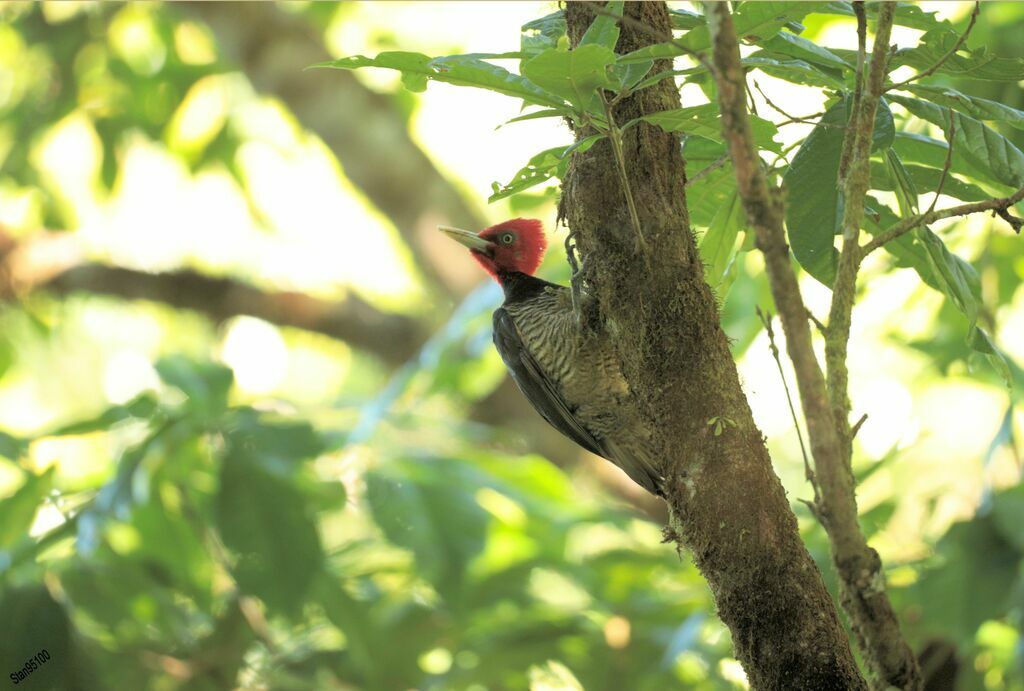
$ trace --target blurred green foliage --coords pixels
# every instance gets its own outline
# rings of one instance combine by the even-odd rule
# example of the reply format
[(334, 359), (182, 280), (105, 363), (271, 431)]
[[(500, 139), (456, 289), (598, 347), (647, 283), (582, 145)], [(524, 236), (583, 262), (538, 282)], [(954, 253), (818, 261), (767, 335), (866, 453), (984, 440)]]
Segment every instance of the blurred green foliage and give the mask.
[[(376, 356), (285, 329), (279, 337), (293, 358), (307, 358), (298, 379), (344, 383), (342, 389), (298, 396), (253, 394), (224, 362), (224, 334), (186, 311), (91, 296), (4, 291), (0, 330), (0, 436), (0, 674), (15, 673), (42, 649), (49, 653), (25, 684), (37, 689), (555, 689), (728, 689), (744, 685), (706, 585), (688, 559), (663, 546), (658, 523), (602, 489), (586, 469), (571, 472), (525, 450), (517, 418), (484, 425), (479, 415), (505, 374), (489, 343), (489, 314), (501, 295), (489, 284), (448, 305), (428, 305), (433, 335), (407, 363), (393, 370)], [(232, 108), (254, 88), (222, 52), (215, 31), (181, 5), (11, 4), (0, 6), (0, 192), (6, 208), (2, 233), (27, 241), (41, 228), (77, 231), (83, 211), (38, 152), (56, 127), (82, 117), (95, 132), (97, 170), (79, 171), (96, 199), (115, 199), (127, 183), (124, 151), (137, 135), (171, 153), (191, 173), (224, 169), (245, 191), (249, 214), (265, 221), (238, 154), (243, 145), (274, 129)], [(961, 659), (960, 689), (1023, 688), (1024, 496), (1020, 483), (988, 481), (972, 516), (944, 509), (954, 491), (928, 482), (933, 469), (902, 465), (907, 445), (895, 445), (880, 461), (858, 454), (864, 528), (873, 541), (893, 541), (889, 528), (913, 509), (902, 495), (911, 484), (928, 497), (920, 540), (928, 545), (886, 562), (895, 602), (915, 650), (936, 639), (953, 642)], [(923, 288), (907, 303), (930, 305), (924, 326), (906, 333), (897, 312), (883, 336), (927, 363), (904, 382), (923, 391), (944, 375), (959, 376), (1008, 398), (1005, 415), (984, 456), (951, 472), (977, 475), (1018, 452), (1016, 405), (1024, 376), (1008, 357), (1009, 397), (997, 369), (976, 363), (987, 350), (968, 334), (998, 335), (999, 323), (1019, 312), (1024, 271), (1020, 239), (990, 225), (971, 241), (925, 230), (893, 248), (868, 281), (885, 281), (913, 267)], [(1020, 176), (1020, 83), (959, 74), (987, 56), (977, 48), (879, 113), (887, 128), (874, 165), (873, 232), (894, 222), (938, 183), (947, 150), (941, 129), (951, 116), (959, 117), (947, 195), (969, 201), (1004, 193)], [(602, 22), (591, 36), (593, 63), (569, 65), (563, 56), (565, 22), (555, 12), (524, 25), (515, 59), (537, 84), (487, 62), (487, 56), (391, 54), (406, 86), (421, 91), (430, 80), (485, 85), (545, 107), (522, 117), (602, 117), (580, 85), (627, 87), (669, 77), (707, 92), (711, 84), (698, 65), (667, 75), (648, 75), (650, 55), (613, 58), (614, 23)], [(740, 358), (762, 333), (752, 306), (771, 304), (767, 286), (735, 205), (735, 184), (717, 134), (716, 109), (706, 104), (660, 118), (659, 126), (681, 133), (690, 176), (689, 207), (723, 304), (723, 323)], [(812, 42), (852, 13), (848, 2), (743, 4), (736, 8), (753, 49), (745, 59), (753, 74), (826, 90), (824, 104), (834, 116), (851, 81), (851, 53)], [(985, 63), (988, 76), (1018, 76), (1024, 5), (988, 3), (970, 43), (1005, 57)], [(526, 190), (564, 175), (569, 144), (521, 157), (529, 163), (494, 192), (517, 210), (548, 208), (553, 194)], [(105, 389), (106, 351), (146, 339), (153, 363), (139, 392), (120, 400)], [(809, 222), (789, 226), (794, 248), (831, 247), (835, 199), (790, 192)], [(812, 553), (835, 591), (824, 533), (796, 500), (804, 490), (799, 457), (773, 448)], [(952, 26), (915, 5), (901, 4), (897, 22), (939, 38), (897, 54), (901, 63), (922, 67), (948, 44)], [(827, 183), (819, 168), (798, 169), (798, 149), (782, 145), (763, 111), (759, 138), (776, 175)], [(357, 9), (314, 2), (285, 8), (318, 41)], [(826, 169), (838, 151), (833, 133), (818, 129), (799, 151)], [(697, 46), (708, 36), (700, 13), (676, 8), (673, 22)], [(407, 121), (418, 99), (398, 87), (387, 103)], [(189, 108), (212, 94), (227, 99), (192, 122)], [(389, 29), (375, 28), (385, 48), (402, 47)], [(564, 264), (544, 266), (552, 278), (566, 279)], [(379, 58), (349, 59), (343, 67), (382, 63)], [(275, 105), (292, 127), (301, 116)]]

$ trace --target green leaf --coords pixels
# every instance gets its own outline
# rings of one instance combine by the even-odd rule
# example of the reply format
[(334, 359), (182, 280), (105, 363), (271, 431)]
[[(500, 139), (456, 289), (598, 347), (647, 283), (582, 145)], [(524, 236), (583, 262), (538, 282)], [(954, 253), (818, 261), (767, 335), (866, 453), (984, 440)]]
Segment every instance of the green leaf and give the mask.
[(316, 524), (309, 515), (303, 498), (290, 482), (267, 470), (258, 459), (242, 449), (231, 448), (224, 459), (215, 506), (216, 525), (226, 546), (237, 556), (231, 571), (243, 592), (261, 598), (269, 608), (290, 615), (298, 613), (323, 562), (323, 555)]
[[(945, 20), (940, 20), (935, 12), (926, 12), (913, 2), (897, 2), (894, 23), (901, 26), (905, 26), (925, 31), (936, 29), (950, 29), (951, 25)], [(851, 2), (830, 2), (815, 11), (824, 14), (831, 14), (849, 17), (856, 17)], [(872, 17), (877, 15), (880, 3), (866, 3), (867, 16)]]
[(8, 372), (15, 360), (15, 350), (9, 339), (4, 336), (0, 336), (0, 380)]
[[(658, 126), (668, 132), (683, 133), (702, 137), (717, 142), (722, 142), (721, 121), (717, 104), (710, 103), (696, 106), (652, 113), (638, 119)], [(750, 121), (756, 144), (760, 147), (776, 152), (780, 151), (780, 145), (773, 140), (777, 132), (775, 125), (768, 121), (752, 115)]]
[(730, 201), (735, 192), (736, 186), (731, 164), (728, 159), (724, 144), (698, 137), (687, 137), (683, 145), (683, 154), (686, 161), (688, 180), (692, 180), (707, 167), (716, 163), (725, 155), (726, 159), (724, 164), (709, 173), (703, 174), (697, 181), (688, 183), (687, 192), (688, 208), (692, 224), (707, 228), (720, 208)]
[(156, 364), (155, 368), (159, 376), (165, 383), (182, 391), (188, 398), (187, 406), (200, 417), (207, 419), (217, 416), (226, 409), (229, 390), (233, 381), (233, 370), (216, 363), (194, 361), (182, 356), (176, 355), (160, 359)]
[(852, 69), (851, 65), (834, 53), (805, 38), (784, 31), (780, 31), (767, 40), (759, 42), (759, 46), (766, 50), (834, 70), (844, 71)]
[(27, 536), (39, 507), (51, 490), (54, 472), (54, 467), (52, 466), (39, 475), (27, 474), (24, 482), (14, 494), (0, 502), (0, 548), (7, 548), (22, 538)]
[[(949, 146), (944, 142), (924, 135), (905, 132), (899, 132), (893, 142), (893, 149), (904, 162), (922, 164), (929, 167), (943, 169)], [(971, 164), (954, 149), (951, 163), (950, 172), (962, 175), (977, 182), (982, 182), (995, 187), (1000, 190), (1005, 190), (1006, 186), (999, 182), (991, 171), (981, 170)]]
[(742, 205), (735, 191), (731, 199), (724, 205), (720, 207), (707, 230), (701, 239), (699, 247), (700, 253), (705, 265), (705, 277), (709, 285), (715, 288), (719, 286), (735, 253), (736, 240), (744, 219)]
[(603, 139), (606, 135), (592, 135), (571, 145), (544, 150), (531, 158), (527, 165), (518, 171), (510, 182), (506, 184), (492, 183), (493, 194), (487, 199), (489, 203), (511, 196), (544, 182), (554, 177), (563, 177), (569, 161), (569, 156), (574, 150), (582, 153), (586, 151), (598, 141)]
[[(995, 344), (988, 333), (977, 323), (981, 308), (980, 278), (972, 265), (950, 251), (940, 237), (926, 227), (920, 227), (885, 245), (886, 250), (898, 259), (901, 266), (912, 267), (926, 284), (944, 294), (951, 304), (968, 319), (967, 345), (976, 352), (983, 354), (1009, 387), (1012, 381), (1010, 366), (1006, 356)], [(873, 220), (869, 213), (866, 226), (870, 232), (877, 233), (899, 221), (896, 215), (869, 196), (866, 203), (878, 220)], [(917, 212), (916, 191), (911, 191), (906, 202), (901, 202), (904, 218)], [(899, 176), (909, 177), (895, 152), (890, 152), (890, 168)], [(909, 180), (902, 184), (913, 188), (913, 182)], [(905, 193), (897, 191), (898, 198)]]
[(625, 64), (616, 64), (612, 66), (612, 73), (618, 83), (620, 90), (633, 89), (649, 73), (653, 66), (653, 61), (644, 61)]
[(116, 424), (129, 419), (148, 419), (156, 412), (158, 405), (155, 397), (148, 393), (144, 393), (127, 403), (110, 407), (92, 419), (64, 425), (46, 434), (45, 436), (54, 436), (87, 434), (92, 432), (108, 430)]
[(757, 51), (741, 61), (745, 67), (759, 70), (770, 76), (801, 85), (829, 88), (838, 91), (846, 88), (840, 73), (830, 69), (818, 67), (802, 60), (790, 59), (765, 51)]
[(682, 9), (669, 9), (670, 17), (673, 29), (682, 29), (686, 30), (694, 28), (698, 26), (703, 26), (706, 22), (705, 17), (701, 14)]
[(614, 51), (619, 37), (620, 30), (617, 18), (622, 16), (624, 4), (622, 0), (610, 0), (603, 9), (611, 14), (600, 14), (595, 17), (579, 42), (579, 47), (590, 45), (598, 45)]
[[(994, 494), (992, 498), (992, 515), (995, 525), (1004, 539), (1013, 544), (1017, 551), (1024, 556), (1024, 533), (1019, 529), (1024, 523), (1024, 485), (1019, 484)], [(1012, 409), (1007, 412), (1007, 419), (1011, 420), (1012, 426)]]
[[(7, 688), (18, 688), (69, 691), (86, 691), (102, 688), (82, 650), (76, 644), (76, 634), (66, 611), (43, 585), (30, 585), (25, 587), (5, 589), (0, 598), (0, 616), (9, 635), (0, 636), (0, 660)], [(41, 651), (45, 651), (42, 657), (37, 657)]]
[(326, 440), (307, 421), (281, 418), (261, 413), (248, 407), (233, 410), (224, 427), (229, 441), (235, 447), (261, 459), (265, 463), (281, 472), (291, 472), (296, 462), (315, 458), (327, 448)]
[(946, 106), (972, 117), (982, 120), (1001, 122), (1018, 129), (1024, 129), (1024, 112), (992, 100), (967, 95), (948, 87), (941, 87), (918, 84), (912, 84), (904, 87), (908, 90), (935, 104)]
[[(964, 182), (950, 174), (946, 176), (941, 193), (966, 202), (982, 201), (992, 197), (982, 189), (972, 184)], [(941, 178), (941, 170), (927, 166), (912, 164), (906, 164), (905, 169), (917, 189), (932, 192), (938, 189), (939, 182)], [(894, 191), (896, 187), (888, 172), (884, 163), (872, 160), (871, 165), (871, 189), (889, 191)]]
[[(845, 125), (847, 121), (847, 100), (838, 102), (828, 110), (797, 152), (783, 180), (787, 195), (786, 224), (794, 256), (807, 272), (826, 285), (831, 285), (834, 278), (838, 254), (834, 247), (834, 235), (839, 232), (842, 218), (840, 192), (837, 179), (845, 129), (834, 125)], [(895, 130), (891, 113), (883, 100), (877, 109), (873, 135), (872, 150), (885, 149), (892, 143)]]
[(525, 78), (477, 58), (456, 55), (433, 59), (420, 53), (397, 51), (381, 52), (375, 59), (360, 55), (348, 57), (321, 64), (316, 66), (343, 69), (355, 69), (365, 67), (380, 67), (400, 71), (415, 83), (422, 78), (463, 86), (482, 88), (506, 95), (523, 99), (527, 102), (547, 107), (566, 108), (563, 101)]
[(27, 442), (0, 430), (0, 456), (13, 460), (17, 460), (25, 451), (27, 447)]
[(942, 128), (948, 139), (951, 113), (955, 132), (953, 138), (954, 156), (960, 156), (977, 168), (990, 171), (990, 175), (1006, 186), (1017, 188), (1024, 186), (1024, 154), (1008, 139), (976, 119), (945, 107), (921, 100), (899, 96), (891, 96), (891, 100), (903, 106), (914, 115)]
[(897, 51), (891, 63), (891, 70), (906, 64), (920, 71), (927, 70), (944, 58), (936, 73), (973, 79), (1016, 82), (1024, 79), (1024, 59), (993, 56), (988, 55), (985, 47), (972, 49), (963, 46), (946, 60), (946, 56), (960, 39), (960, 32), (947, 28), (937, 28), (929, 31), (919, 38), (919, 44), (915, 47)]
[(367, 476), (367, 498), (375, 520), (390, 541), (409, 550), (414, 554), (419, 572), (443, 594), (456, 595), (470, 559), (482, 551), (489, 516), (474, 499), (473, 490), (480, 482), (471, 468), (459, 461), (436, 458), (419, 458), (394, 463), (383, 469), (370, 472)]
[[(1001, 618), (1010, 606), (1010, 594), (1019, 570), (1020, 554), (1002, 534), (992, 516), (988, 515), (953, 525), (935, 548), (941, 563), (925, 571), (914, 588), (916, 602), (943, 603), (941, 607), (925, 607), (923, 624), (927, 633), (951, 636), (962, 645), (972, 645), (978, 628), (985, 620)], [(960, 593), (970, 593), (970, 598), (955, 597)]]
[(559, 40), (566, 35), (566, 24), (563, 10), (559, 10), (545, 16), (522, 25), (521, 30), (521, 51), (526, 55), (531, 57), (545, 50), (558, 47)]
[(601, 45), (589, 44), (570, 51), (548, 49), (522, 64), (523, 76), (540, 87), (567, 100), (581, 110), (600, 115), (604, 113), (600, 104), (598, 88), (616, 88), (609, 76), (608, 67), (615, 63), (615, 52)]
[(134, 508), (130, 523), (138, 530), (139, 536), (138, 556), (147, 560), (150, 565), (159, 565), (168, 574), (175, 584), (200, 603), (209, 603), (211, 595), (210, 591), (214, 568), (205, 545), (192, 523), (178, 511), (164, 505), (158, 500)]
[(506, 122), (499, 126), (499, 128), (512, 123), (526, 121), (536, 119), (540, 119), (552, 117), (564, 117), (566, 113), (562, 110), (554, 109), (542, 109), (544, 110), (535, 111), (509, 119)]
[[(739, 3), (733, 15), (733, 21), (736, 32), (740, 38), (749, 42), (758, 42), (771, 38), (792, 21), (799, 21), (825, 3), (817, 2), (762, 2), (754, 1)], [(669, 58), (687, 54), (679, 45), (672, 43), (659, 43), (636, 50), (619, 58), (620, 64), (655, 59)], [(707, 50), (711, 47), (710, 34), (707, 26), (702, 24), (694, 27), (676, 42), (689, 50), (698, 52)]]

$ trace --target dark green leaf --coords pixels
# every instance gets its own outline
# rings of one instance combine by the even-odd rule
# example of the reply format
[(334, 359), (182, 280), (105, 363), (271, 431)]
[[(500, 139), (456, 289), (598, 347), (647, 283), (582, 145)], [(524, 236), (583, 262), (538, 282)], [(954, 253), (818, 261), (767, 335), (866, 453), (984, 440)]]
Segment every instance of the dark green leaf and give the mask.
[(229, 441), (234, 447), (262, 460), (269, 468), (273, 467), (282, 472), (289, 472), (296, 461), (313, 459), (326, 449), (326, 441), (307, 421), (273, 417), (247, 408), (233, 410), (225, 426)]
[(476, 482), (470, 469), (459, 461), (435, 458), (422, 458), (399, 463), (367, 475), (367, 498), (375, 520), (392, 542), (413, 552), (420, 574), (443, 592), (457, 591), (469, 560), (482, 550), (489, 516), (474, 499), (472, 487)]
[(194, 598), (208, 606), (210, 599), (210, 586), (213, 574), (213, 565), (205, 545), (193, 526), (181, 513), (163, 505), (158, 500), (135, 508), (132, 514), (131, 524), (137, 529), (140, 537), (138, 555), (153, 564), (158, 564), (170, 577), (177, 586)]
[(233, 371), (217, 363), (193, 361), (183, 356), (176, 355), (160, 359), (155, 365), (156, 371), (165, 383), (181, 390), (188, 397), (188, 406), (201, 417), (210, 418), (220, 414), (227, 406), (228, 395), (233, 379)]
[[(947, 175), (941, 193), (968, 202), (985, 200), (991, 198), (989, 194), (977, 186), (962, 181), (952, 175)], [(941, 178), (941, 170), (923, 165), (907, 164), (905, 169), (918, 190), (933, 192), (938, 189), (938, 185)], [(882, 162), (872, 161), (871, 166), (871, 188), (877, 190), (893, 191), (895, 186)]]
[(94, 672), (76, 642), (75, 632), (67, 613), (43, 585), (6, 589), (0, 598), (0, 617), (8, 634), (0, 637), (0, 664), (7, 688), (38, 689), (42, 691), (90, 691), (98, 688)]
[[(904, 132), (899, 132), (893, 142), (893, 149), (905, 163), (919, 163), (934, 168), (942, 169), (947, 155), (948, 146), (945, 142), (923, 135)], [(954, 148), (951, 164), (950, 171), (964, 176), (977, 182), (993, 185), (1001, 190), (1006, 187), (996, 179), (991, 171), (981, 170), (971, 164)]]
[[(840, 193), (837, 184), (838, 170), (847, 118), (847, 101), (840, 101), (827, 111), (815, 128), (800, 147), (784, 177), (784, 185), (787, 191), (786, 222), (790, 242), (795, 257), (807, 272), (826, 285), (831, 285), (835, 272), (838, 254), (834, 247), (834, 236), (839, 230), (842, 219)], [(877, 109), (873, 137), (872, 150), (885, 149), (893, 142), (894, 126), (891, 113), (883, 100)]]
[(976, 119), (961, 113), (952, 112), (949, 108), (924, 101), (900, 96), (892, 96), (891, 100), (903, 106), (914, 115), (942, 128), (948, 138), (951, 112), (955, 131), (953, 145), (955, 154), (962, 157), (975, 167), (986, 170), (1002, 184), (1016, 188), (1024, 186), (1024, 154), (1008, 139)]
[(260, 461), (242, 450), (231, 448), (224, 460), (215, 507), (216, 523), (224, 543), (238, 557), (232, 571), (242, 591), (260, 598), (271, 608), (287, 614), (297, 614), (322, 564), (323, 556), (316, 524), (309, 515), (303, 498), (290, 482), (268, 471)]
[[(977, 629), (985, 620), (1001, 618), (1007, 610), (1011, 588), (1017, 577), (1021, 555), (1003, 535), (993, 517), (989, 515), (954, 524), (936, 547), (936, 551), (943, 563), (924, 572), (915, 587), (917, 601), (925, 603), (942, 603), (942, 607), (923, 607), (924, 624), (930, 633), (952, 636), (959, 642), (966, 645), (973, 642)], [(957, 597), (962, 593), (969, 593), (970, 597)]]
[(8, 547), (27, 535), (36, 515), (38, 509), (51, 490), (54, 470), (52, 466), (40, 475), (27, 474), (24, 483), (10, 496), (0, 502), (0, 548)]
[[(1024, 531), (1020, 530), (1024, 523), (1024, 485), (1018, 485), (999, 492), (992, 497), (992, 517), (995, 525), (1004, 539), (1013, 545), (1020, 554), (1024, 555)], [(1008, 414), (1008, 419), (1012, 414), (1012, 408)]]

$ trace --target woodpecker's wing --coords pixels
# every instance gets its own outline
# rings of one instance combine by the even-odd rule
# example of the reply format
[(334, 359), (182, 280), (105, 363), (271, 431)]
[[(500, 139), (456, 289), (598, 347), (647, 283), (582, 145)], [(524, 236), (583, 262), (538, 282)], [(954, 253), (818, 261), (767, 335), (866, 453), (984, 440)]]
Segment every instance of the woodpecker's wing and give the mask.
[(516, 384), (539, 413), (553, 426), (582, 447), (595, 454), (609, 458), (609, 451), (587, 430), (582, 426), (553, 383), (544, 373), (534, 357), (524, 345), (512, 319), (502, 307), (494, 312), (494, 343)]

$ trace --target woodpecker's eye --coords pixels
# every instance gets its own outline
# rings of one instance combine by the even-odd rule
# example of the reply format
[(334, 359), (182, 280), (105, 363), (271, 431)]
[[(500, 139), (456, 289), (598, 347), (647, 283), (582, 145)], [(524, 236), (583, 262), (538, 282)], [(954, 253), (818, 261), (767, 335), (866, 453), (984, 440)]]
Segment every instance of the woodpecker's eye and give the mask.
[(500, 234), (499, 239), (500, 243), (505, 245), (509, 245), (513, 244), (515, 238), (513, 233), (505, 233), (501, 235)]

